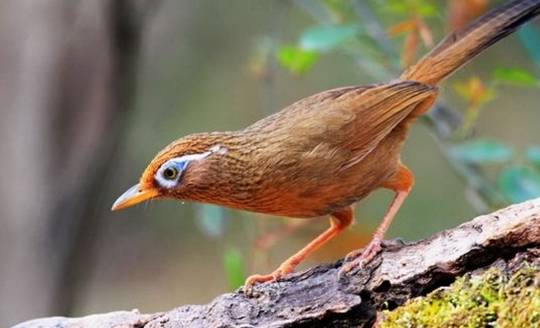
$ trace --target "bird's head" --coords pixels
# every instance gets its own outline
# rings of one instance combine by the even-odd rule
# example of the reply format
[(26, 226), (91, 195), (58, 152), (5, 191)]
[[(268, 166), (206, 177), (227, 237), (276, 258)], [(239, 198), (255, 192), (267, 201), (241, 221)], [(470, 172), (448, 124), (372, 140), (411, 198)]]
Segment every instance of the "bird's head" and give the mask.
[(214, 134), (206, 135), (192, 135), (173, 142), (157, 154), (144, 171), (138, 184), (134, 185), (121, 195), (113, 204), (112, 210), (117, 210), (129, 207), (147, 200), (162, 198), (191, 199), (190, 195), (208, 187), (208, 174), (212, 165), (228, 152), (227, 148), (221, 144)]

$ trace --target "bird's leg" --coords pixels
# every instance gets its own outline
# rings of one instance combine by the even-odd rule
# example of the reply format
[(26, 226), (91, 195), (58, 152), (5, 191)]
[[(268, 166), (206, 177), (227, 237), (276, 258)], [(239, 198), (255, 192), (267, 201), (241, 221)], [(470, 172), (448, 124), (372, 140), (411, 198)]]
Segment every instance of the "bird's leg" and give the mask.
[(280, 265), (275, 271), (270, 274), (264, 275), (253, 275), (247, 278), (245, 283), (245, 287), (248, 291), (255, 283), (274, 281), (289, 273), (293, 272), (296, 266), (312, 253), (339, 234), (348, 226), (353, 222), (353, 210), (350, 206), (332, 214), (330, 218), (330, 227), (307, 245)]
[(411, 190), (414, 183), (414, 177), (411, 171), (403, 165), (401, 163), (397, 173), (384, 183), (382, 187), (395, 191), (395, 195), (381, 223), (376, 230), (371, 241), (366, 247), (361, 250), (351, 252), (346, 258), (347, 263), (343, 265), (340, 273), (346, 273), (371, 261), (377, 253), (381, 251), (381, 246), (383, 241), (384, 235), (396, 214)]

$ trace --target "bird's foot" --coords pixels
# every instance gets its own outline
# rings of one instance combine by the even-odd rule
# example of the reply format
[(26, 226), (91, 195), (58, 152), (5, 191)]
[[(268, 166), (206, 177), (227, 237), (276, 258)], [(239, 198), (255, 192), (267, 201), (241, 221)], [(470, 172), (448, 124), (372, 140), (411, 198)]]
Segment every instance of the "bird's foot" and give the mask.
[(356, 250), (348, 254), (345, 258), (344, 264), (339, 272), (339, 277), (349, 273), (355, 269), (364, 267), (367, 264), (382, 250), (382, 238), (375, 237), (364, 249)]
[(269, 274), (263, 275), (257, 274), (249, 276), (246, 280), (243, 290), (245, 294), (249, 296), (253, 295), (253, 286), (258, 283), (271, 282), (278, 281), (286, 275), (294, 271), (294, 266), (287, 263), (283, 263), (280, 267), (273, 272)]

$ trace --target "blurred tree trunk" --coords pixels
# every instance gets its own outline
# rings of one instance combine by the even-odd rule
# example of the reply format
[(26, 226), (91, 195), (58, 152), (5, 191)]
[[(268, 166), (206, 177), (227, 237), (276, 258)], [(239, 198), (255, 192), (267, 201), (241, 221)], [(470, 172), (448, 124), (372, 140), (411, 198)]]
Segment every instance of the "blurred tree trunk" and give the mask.
[[(0, 116), (0, 151), (2, 162), (0, 177), (3, 187), (0, 191), (0, 258), (5, 259), (0, 269), (0, 327), (29, 317), (51, 314), (69, 314), (74, 303), (76, 287), (87, 272), (92, 255), (92, 247), (103, 215), (95, 215), (96, 209), (108, 208), (110, 202), (99, 196), (103, 186), (113, 167), (119, 148), (119, 142), (129, 120), (128, 115), (133, 107), (136, 70), (144, 22), (156, 7), (157, 1), (100, 0), (96, 1), (51, 0), (46, 1), (22, 0), (0, 2)], [(84, 266), (79, 262), (84, 257)]]

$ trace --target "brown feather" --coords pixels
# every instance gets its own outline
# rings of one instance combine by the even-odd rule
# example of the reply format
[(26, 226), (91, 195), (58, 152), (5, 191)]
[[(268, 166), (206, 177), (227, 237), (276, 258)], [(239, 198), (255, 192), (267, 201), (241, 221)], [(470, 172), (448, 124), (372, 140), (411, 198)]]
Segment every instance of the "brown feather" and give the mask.
[(408, 69), (402, 74), (401, 79), (406, 80), (413, 80), (434, 85), (450, 75), (485, 49), (514, 31), (518, 27), (538, 15), (540, 10), (540, 0), (519, 0), (507, 3), (480, 17), (464, 29), (450, 34), (416, 64)]

